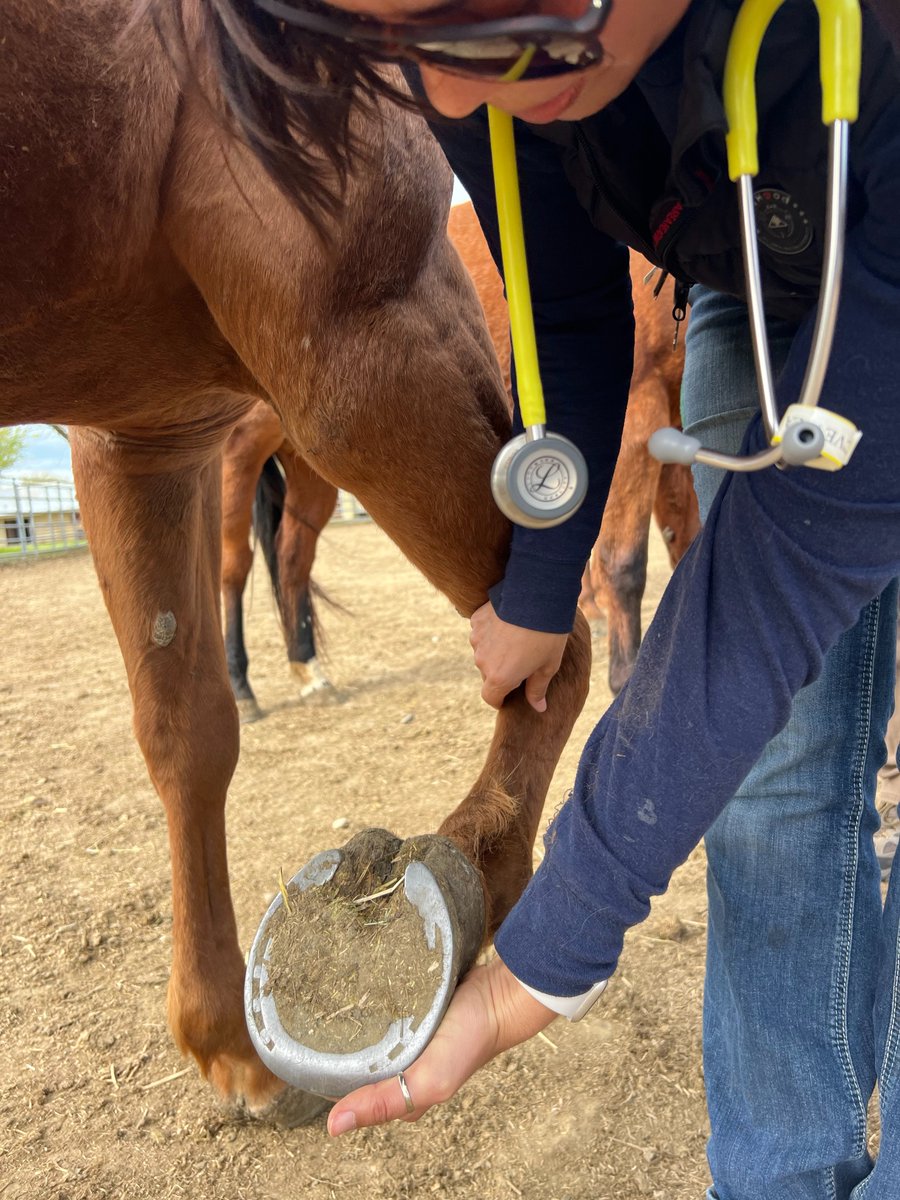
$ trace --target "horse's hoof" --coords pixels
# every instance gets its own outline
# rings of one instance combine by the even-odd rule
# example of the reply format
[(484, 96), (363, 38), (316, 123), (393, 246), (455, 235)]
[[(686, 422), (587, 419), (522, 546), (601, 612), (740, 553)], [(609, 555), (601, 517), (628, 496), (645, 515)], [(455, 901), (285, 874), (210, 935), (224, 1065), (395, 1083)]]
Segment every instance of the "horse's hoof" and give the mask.
[(417, 1059), (436, 1031), (458, 981), (474, 962), (483, 938), (484, 902), (480, 876), (451, 841), (431, 834), (402, 842), (385, 830), (365, 830), (342, 847), (319, 854), (297, 873), (268, 909), (251, 947), (245, 982), (245, 1007), (251, 1039), (265, 1066), (294, 1087), (332, 1098), (396, 1074)]
[(317, 657), (314, 657), (304, 662), (290, 662), (291, 671), (300, 683), (300, 697), (303, 702), (324, 704), (340, 702), (343, 698), (328, 678)]
[(337, 689), (328, 679), (301, 688), (300, 697), (302, 703), (306, 705), (317, 705), (324, 706), (342, 704), (346, 698), (345, 694)]
[(309, 1124), (330, 1107), (330, 1102), (322, 1097), (293, 1087), (286, 1087), (269, 1103), (262, 1108), (248, 1110), (253, 1119), (278, 1128), (290, 1129)]
[(250, 724), (262, 719), (263, 714), (254, 697), (240, 699), (236, 701), (239, 717), (240, 725)]

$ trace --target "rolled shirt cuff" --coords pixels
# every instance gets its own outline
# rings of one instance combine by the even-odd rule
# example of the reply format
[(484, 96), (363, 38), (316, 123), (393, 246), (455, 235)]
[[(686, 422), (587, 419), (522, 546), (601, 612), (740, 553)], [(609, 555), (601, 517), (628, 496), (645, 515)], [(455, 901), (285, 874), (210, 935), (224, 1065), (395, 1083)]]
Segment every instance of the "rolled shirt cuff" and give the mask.
[(572, 1022), (580, 1021), (593, 1006), (607, 986), (608, 980), (600, 981), (584, 992), (574, 996), (554, 996), (536, 989), (514, 976), (519, 984), (535, 999), (552, 1011)]

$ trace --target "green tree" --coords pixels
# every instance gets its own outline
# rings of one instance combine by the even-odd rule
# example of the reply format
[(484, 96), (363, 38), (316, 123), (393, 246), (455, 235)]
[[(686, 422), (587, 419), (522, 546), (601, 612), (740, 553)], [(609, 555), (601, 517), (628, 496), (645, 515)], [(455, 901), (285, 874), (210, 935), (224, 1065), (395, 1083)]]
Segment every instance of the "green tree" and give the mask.
[(27, 439), (27, 431), (20, 427), (2, 427), (0, 431), (0, 472), (13, 466), (20, 458)]

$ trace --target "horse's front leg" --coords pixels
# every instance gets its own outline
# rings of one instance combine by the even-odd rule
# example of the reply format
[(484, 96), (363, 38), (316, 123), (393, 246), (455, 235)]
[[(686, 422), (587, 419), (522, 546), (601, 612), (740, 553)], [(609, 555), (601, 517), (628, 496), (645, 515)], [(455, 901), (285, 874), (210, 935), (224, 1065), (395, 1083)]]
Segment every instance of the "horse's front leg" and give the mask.
[(630, 392), (621, 445), (599, 536), (592, 553), (590, 570), (594, 596), (606, 610), (609, 663), (608, 682), (612, 694), (618, 694), (631, 674), (641, 641), (641, 606), (646, 583), (650, 522), (661, 469), (660, 464), (648, 454), (647, 441), (650, 434), (667, 420), (667, 396), (655, 373), (650, 372), (634, 381)]
[(134, 729), (152, 780), (166, 811), (171, 856), (173, 924), (173, 961), (168, 993), (168, 1019), (179, 1049), (192, 1055), (223, 1096), (245, 1100), (253, 1108), (264, 1108), (284, 1086), (267, 1071), (254, 1053), (245, 1026), (242, 995), (244, 968), (229, 888), (224, 817), (226, 794), (238, 756), (238, 718), (226, 668), (219, 618), (221, 479), (218, 454), (209, 450), (173, 468), (157, 433), (152, 450), (91, 431), (72, 431), (73, 461), (82, 513), (100, 584), (124, 658), (134, 707)]
[[(488, 600), (488, 589), (503, 577), (511, 530), (489, 493), (491, 464), (509, 430), (509, 417), (496, 363), (474, 314), (473, 329), (460, 323), (443, 341), (433, 340), (426, 353), (400, 353), (408, 326), (399, 329), (395, 345), (388, 337), (358, 354), (360, 391), (335, 390), (329, 379), (347, 379), (348, 371), (329, 363), (309, 393), (317, 402), (297, 409), (286, 404), (283, 416), (293, 444), (303, 448), (318, 472), (357, 496), (374, 519), (433, 584), (467, 617)], [(538, 715), (526, 701), (522, 687), (509, 696), (498, 713), (494, 735), (482, 770), (471, 791), (439, 827), (480, 871), (486, 898), (486, 935), (492, 934), (521, 893), (532, 873), (532, 847), (552, 774), (587, 695), (590, 669), (590, 634), (579, 613), (560, 670), (547, 693), (548, 711)], [(454, 297), (455, 308), (465, 307), (467, 295)], [(340, 425), (331, 405), (339, 405)], [(336, 346), (335, 354), (353, 350)]]

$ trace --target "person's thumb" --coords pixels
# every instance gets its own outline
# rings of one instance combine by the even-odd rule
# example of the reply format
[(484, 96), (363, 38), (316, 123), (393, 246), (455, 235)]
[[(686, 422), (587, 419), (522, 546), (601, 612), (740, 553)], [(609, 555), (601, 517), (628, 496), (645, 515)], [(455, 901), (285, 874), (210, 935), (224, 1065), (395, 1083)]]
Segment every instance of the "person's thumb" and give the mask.
[(539, 713), (545, 712), (547, 708), (546, 693), (553, 675), (552, 673), (538, 672), (529, 677), (525, 683), (525, 696), (530, 705)]

